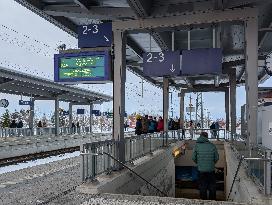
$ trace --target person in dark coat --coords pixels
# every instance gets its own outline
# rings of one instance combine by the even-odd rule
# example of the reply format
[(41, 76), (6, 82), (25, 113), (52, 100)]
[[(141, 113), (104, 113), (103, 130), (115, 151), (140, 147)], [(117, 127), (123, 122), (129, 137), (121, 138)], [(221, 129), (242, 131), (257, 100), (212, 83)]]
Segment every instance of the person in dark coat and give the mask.
[[(197, 168), (199, 172), (199, 182), (200, 198), (204, 200), (208, 198), (211, 200), (216, 200), (216, 186), (215, 169), (215, 165), (216, 163), (219, 159), (219, 155), (216, 146), (208, 140), (208, 133), (204, 132), (202, 132), (197, 140), (196, 144), (193, 151), (192, 160), (197, 164)], [(207, 197), (207, 192), (209, 189), (209, 197)]]
[(17, 125), (17, 128), (23, 128), (23, 124), (22, 120), (20, 120)]
[(10, 123), (10, 128), (17, 128), (17, 124), (15, 120), (12, 120), (11, 125)]
[(141, 117), (137, 117), (136, 120), (135, 134), (137, 135), (141, 135), (142, 133), (142, 122)]

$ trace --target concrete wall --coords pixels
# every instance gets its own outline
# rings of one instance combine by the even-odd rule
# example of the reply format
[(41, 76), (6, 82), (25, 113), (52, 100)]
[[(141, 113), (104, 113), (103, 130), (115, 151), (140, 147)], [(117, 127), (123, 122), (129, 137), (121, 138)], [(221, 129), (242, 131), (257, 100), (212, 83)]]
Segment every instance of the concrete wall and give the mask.
[[(251, 179), (247, 176), (246, 171), (243, 166), (242, 166), (239, 171), (237, 177), (237, 179), (234, 184), (233, 190), (230, 196), (230, 200), (233, 201), (238, 202), (242, 202), (248, 204), (255, 204), (272, 205), (272, 201), (271, 198), (264, 196), (262, 193)], [(225, 143), (225, 151), (227, 167), (226, 178), (226, 197), (229, 194), (232, 182), (234, 178), (238, 165), (237, 153), (234, 152), (231, 148), (229, 143)]]
[[(166, 149), (159, 150), (153, 153), (153, 155), (146, 156), (139, 159), (134, 162), (134, 166), (130, 166), (134, 171), (150, 182), (158, 188), (169, 196), (174, 198), (175, 192), (175, 169), (174, 160), (172, 156), (172, 145), (170, 148)], [(161, 196), (161, 194), (141, 179), (132, 173), (128, 170), (124, 170), (120, 171), (114, 172), (110, 175), (102, 175), (97, 178), (98, 182), (90, 182), (83, 185), (78, 188), (79, 192), (92, 194), (103, 193), (123, 194), (142, 195), (146, 195)]]

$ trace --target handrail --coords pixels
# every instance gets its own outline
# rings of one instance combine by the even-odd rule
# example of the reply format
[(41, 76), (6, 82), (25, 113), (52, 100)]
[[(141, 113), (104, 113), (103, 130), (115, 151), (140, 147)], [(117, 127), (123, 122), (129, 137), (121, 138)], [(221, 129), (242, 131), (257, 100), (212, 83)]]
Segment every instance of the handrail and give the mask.
[(110, 154), (105, 152), (102, 153), (108, 156), (114, 160), (115, 161), (122, 165), (123, 167), (127, 169), (138, 177), (151, 186), (159, 192), (164, 196), (166, 197), (169, 196), (154, 185), (140, 175), (136, 172), (134, 171), (123, 163), (114, 157)]
[[(262, 161), (269, 162), (270, 164), (271, 160), (270, 158), (264, 158), (250, 157), (246, 157), (242, 156), (239, 161), (235, 174), (234, 178), (233, 179), (229, 194), (228, 193), (227, 201), (228, 201), (233, 189), (234, 184), (236, 180), (238, 173), (242, 164), (243, 159), (244, 160), (249, 161), (251, 160), (252, 161)], [(265, 189), (267, 189), (266, 185), (264, 188), (264, 192), (266, 193), (270, 193), (271, 192)], [(270, 177), (271, 179), (271, 176), (267, 176)]]
[(243, 157), (241, 157), (239, 161), (238, 166), (236, 170), (235, 175), (233, 179), (229, 194), (228, 193), (227, 201), (228, 201), (233, 189), (234, 184), (235, 182), (240, 168), (243, 160)]

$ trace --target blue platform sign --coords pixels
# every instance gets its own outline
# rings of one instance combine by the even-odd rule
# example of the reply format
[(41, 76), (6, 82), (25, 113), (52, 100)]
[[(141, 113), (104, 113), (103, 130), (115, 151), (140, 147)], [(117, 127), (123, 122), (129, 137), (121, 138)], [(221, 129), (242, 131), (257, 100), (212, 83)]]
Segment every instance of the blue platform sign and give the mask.
[(69, 111), (63, 111), (62, 114), (65, 115), (69, 115)]
[(92, 114), (96, 116), (101, 116), (101, 114), (100, 110), (92, 110)]
[(19, 105), (32, 105), (33, 103), (34, 102), (30, 101), (19, 100)]
[(222, 72), (222, 49), (220, 48), (200, 48), (202, 49), (183, 50), (182, 53), (182, 75), (192, 76), (195, 75), (204, 75), (206, 74), (213, 75), (221, 74)]
[(180, 75), (180, 67), (181, 69), (180, 60), (180, 51), (163, 51), (161, 52), (148, 52), (143, 54), (143, 72), (145, 76), (155, 77), (168, 76), (176, 76)]
[(77, 113), (78, 115), (81, 114), (85, 114), (85, 109), (77, 109)]
[(82, 25), (78, 27), (78, 47), (81, 48), (85, 48), (104, 47), (110, 47), (112, 43), (112, 24), (110, 23), (104, 23), (100, 24), (96, 24)]

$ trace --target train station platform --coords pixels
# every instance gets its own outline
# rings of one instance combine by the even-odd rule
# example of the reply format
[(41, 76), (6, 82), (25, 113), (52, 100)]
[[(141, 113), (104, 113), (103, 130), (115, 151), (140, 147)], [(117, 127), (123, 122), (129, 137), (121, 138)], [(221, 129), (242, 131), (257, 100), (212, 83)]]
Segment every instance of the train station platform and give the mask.
[[(158, 201), (162, 204), (241, 204), (267, 205), (272, 203), (271, 199), (269, 195), (264, 194), (266, 177), (269, 177), (264, 169), (265, 163), (259, 164), (257, 155), (252, 154), (253, 158), (240, 158), (245, 154), (242, 141), (234, 143), (223, 140), (211, 141), (216, 145), (220, 157), (216, 165), (216, 172), (217, 201), (204, 201), (199, 200), (199, 192), (198, 187), (193, 175), (195, 164), (192, 160), (192, 154), (196, 141), (194, 140), (179, 140), (172, 138), (168, 139), (168, 146), (163, 136), (151, 136), (132, 137), (125, 142), (126, 161), (124, 169), (116, 171), (110, 169), (115, 165), (108, 161), (108, 156), (99, 154), (104, 151), (112, 150), (114, 143), (107, 142), (92, 143), (84, 145), (84, 153), (81, 153), (82, 160), (81, 173), (85, 178), (84, 183), (76, 188), (78, 196), (83, 196), (86, 204), (92, 204), (100, 200), (106, 203), (108, 199), (114, 204), (121, 204), (123, 199), (129, 203), (133, 204), (133, 200), (139, 199), (139, 203), (143, 203), (147, 200), (152, 204)], [(174, 151), (178, 147), (183, 149), (179, 155), (175, 156)], [(265, 184), (261, 185), (255, 180), (259, 178), (259, 182)], [(112, 194), (107, 198), (103, 198), (107, 194)], [(96, 151), (91, 152), (91, 148)], [(142, 196), (151, 196), (146, 198)], [(71, 200), (70, 196), (66, 196)], [(116, 196), (120, 201), (116, 200)], [(260, 149), (257, 154), (260, 154)]]
[[(73, 148), (79, 148), (82, 143), (88, 143), (90, 142), (111, 139), (112, 137), (110, 133), (95, 133), (85, 132), (78, 132), (71, 134), (65, 134), (57, 136), (54, 134), (49, 134), (24, 137), (22, 136), (18, 136), (4, 137), (0, 138), (0, 161), (6, 159), (25, 157), (29, 155), (32, 155), (61, 150)], [(126, 135), (130, 135), (127, 132)]]

